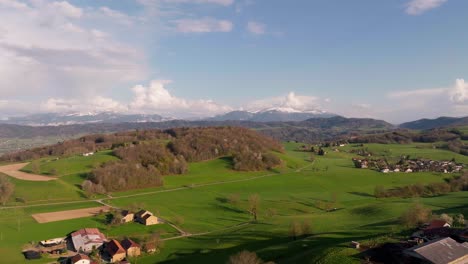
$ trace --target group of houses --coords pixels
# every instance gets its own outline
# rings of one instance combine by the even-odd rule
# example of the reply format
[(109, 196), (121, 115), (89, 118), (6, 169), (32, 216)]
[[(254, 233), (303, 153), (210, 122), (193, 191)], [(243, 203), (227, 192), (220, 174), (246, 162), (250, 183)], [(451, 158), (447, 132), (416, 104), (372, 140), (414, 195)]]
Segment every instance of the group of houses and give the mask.
[(420, 159), (402, 160), (396, 164), (392, 164), (382, 159), (371, 159), (353, 158), (352, 160), (356, 168), (366, 169), (368, 168), (375, 169), (383, 173), (400, 172), (410, 173), (415, 172), (428, 172), (451, 173), (457, 173), (461, 172), (464, 168), (463, 164), (459, 164), (453, 161), (438, 161), (426, 159)]
[(129, 212), (131, 211), (123, 210), (125, 211), (121, 211), (121, 223), (137, 222), (146, 226), (154, 225), (162, 223), (162, 220), (155, 216), (150, 211), (144, 210), (140, 210), (139, 212), (135, 213)]
[[(147, 253), (156, 253), (156, 243), (145, 243), (143, 249), (139, 244), (132, 240), (127, 238), (121, 241), (114, 239), (109, 239), (96, 228), (84, 228), (71, 233), (68, 237), (50, 239), (38, 242), (39, 244), (23, 252), (24, 256), (28, 259), (40, 259), (42, 254), (49, 254), (63, 256), (65, 254), (69, 257), (65, 263), (76, 264), (89, 264), (93, 263), (91, 255), (96, 256), (109, 263), (129, 263), (128, 258), (140, 256), (143, 250)], [(146, 210), (141, 210), (135, 214), (128, 211), (121, 211), (121, 223), (125, 223), (136, 222), (148, 226), (162, 223), (162, 220), (155, 216), (150, 212)]]
[(23, 253), (27, 259), (38, 259), (45, 253), (62, 255), (66, 252), (68, 257), (64, 263), (71, 264), (88, 264), (95, 263), (90, 256), (93, 255), (98, 257), (108, 263), (118, 263), (120, 264), (129, 263), (128, 258), (141, 256), (143, 250), (149, 254), (156, 252), (156, 247), (154, 243), (146, 243), (143, 248), (136, 242), (128, 238), (121, 241), (113, 239), (107, 239), (105, 235), (96, 228), (84, 228), (71, 233), (68, 237), (51, 239), (40, 242), (38, 246), (34, 249), (29, 249)]
[(436, 219), (422, 227), (416, 232), (412, 234), (409, 240), (396, 243), (388, 243), (376, 248), (370, 249), (367, 253), (373, 261), (378, 261), (383, 258), (392, 263), (413, 263), (436, 264), (464, 264), (468, 263), (468, 229), (461, 229), (453, 228), (446, 220)]

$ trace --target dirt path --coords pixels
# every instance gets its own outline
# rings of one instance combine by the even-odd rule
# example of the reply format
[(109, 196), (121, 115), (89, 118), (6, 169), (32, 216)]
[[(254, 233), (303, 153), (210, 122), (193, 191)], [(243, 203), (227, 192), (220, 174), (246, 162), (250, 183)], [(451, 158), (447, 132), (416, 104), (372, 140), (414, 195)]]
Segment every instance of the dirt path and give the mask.
[(2, 166), (0, 166), (0, 172), (17, 179), (31, 181), (47, 181), (56, 180), (56, 178), (46, 176), (27, 173), (21, 171), (19, 170), (23, 168), (24, 167), (29, 163), (21, 163), (17, 164), (14, 164)]
[(32, 217), (39, 223), (45, 223), (73, 219), (94, 216), (98, 214), (103, 211), (105, 212), (109, 211), (110, 208), (106, 206), (98, 207), (80, 209), (54, 212), (46, 213), (33, 214)]

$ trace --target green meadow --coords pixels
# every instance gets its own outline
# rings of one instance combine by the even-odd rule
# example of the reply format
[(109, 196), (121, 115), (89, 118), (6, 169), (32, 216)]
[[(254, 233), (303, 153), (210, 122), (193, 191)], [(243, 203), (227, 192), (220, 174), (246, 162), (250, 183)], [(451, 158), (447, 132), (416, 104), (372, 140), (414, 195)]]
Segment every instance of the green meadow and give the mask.
[[(187, 175), (170, 176), (164, 177), (164, 187), (143, 189), (111, 194), (112, 198), (103, 198), (104, 202), (120, 208), (129, 208), (138, 205), (173, 223), (193, 236), (164, 241), (164, 247), (159, 254), (142, 256), (137, 263), (225, 263), (229, 256), (245, 249), (257, 252), (263, 260), (273, 260), (279, 263), (359, 263), (358, 251), (345, 247), (353, 240), (367, 243), (397, 239), (405, 233), (397, 218), (416, 201), (432, 208), (435, 213), (463, 213), (468, 216), (468, 192), (452, 193), (436, 197), (403, 199), (399, 198), (376, 199), (373, 195), (375, 186), (381, 185), (387, 188), (417, 183), (441, 182), (455, 175), (432, 173), (396, 173), (384, 174), (371, 170), (355, 169), (351, 158), (355, 156), (348, 151), (358, 146), (349, 145), (336, 150), (329, 148), (326, 155), (311, 157), (310, 153), (295, 151), (301, 144), (285, 143), (286, 153), (279, 154), (284, 162), (282, 166), (272, 171), (254, 172), (236, 172), (231, 169), (231, 159), (225, 158), (190, 164)], [(49, 212), (99, 206), (96, 202), (91, 201), (82, 194), (78, 187), (92, 168), (103, 162), (115, 159), (108, 151), (89, 157), (72, 157), (55, 160), (39, 160), (42, 174), (47, 174), (54, 170), (58, 172), (58, 180), (44, 183), (11, 180), (16, 184), (15, 197), (26, 197), (25, 202), (10, 201), (10, 205), (26, 206), (57, 201), (74, 201), (78, 203), (7, 209), (0, 209), (0, 251), (9, 263), (24, 263), (21, 253), (22, 246), (28, 242), (63, 236), (77, 229), (87, 227), (97, 227), (110, 237), (137, 237), (155, 231), (163, 231), (163, 238), (177, 237), (179, 233), (168, 225), (149, 227), (133, 224), (110, 228), (105, 225), (103, 216), (39, 224), (32, 219), (31, 214), (39, 212)], [(453, 159), (468, 164), (468, 157), (443, 150), (433, 148), (431, 144), (396, 145), (366, 144), (367, 148), (377, 156), (395, 159), (403, 155), (441, 160)], [(290, 225), (294, 222), (307, 223), (310, 227), (312, 235), (294, 240), (289, 235)], [(260, 198), (258, 222), (253, 222), (251, 215), (247, 213), (248, 197), (256, 193)], [(320, 207), (320, 203), (333, 203), (335, 210), (327, 211)], [(45, 263), (51, 259), (44, 259), (36, 263)]]

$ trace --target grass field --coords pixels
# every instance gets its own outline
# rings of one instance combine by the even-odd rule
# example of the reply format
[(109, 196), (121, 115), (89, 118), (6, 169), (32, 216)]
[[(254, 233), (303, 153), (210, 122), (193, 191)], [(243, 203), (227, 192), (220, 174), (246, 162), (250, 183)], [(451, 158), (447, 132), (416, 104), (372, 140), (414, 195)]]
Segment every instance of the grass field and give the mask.
[[(468, 192), (451, 193), (439, 197), (403, 199), (398, 198), (376, 199), (373, 194), (376, 185), (392, 187), (416, 183), (440, 182), (451, 175), (432, 173), (400, 173), (384, 174), (370, 170), (355, 169), (351, 160), (354, 155), (347, 152), (354, 146), (348, 145), (337, 152), (327, 149), (328, 154), (323, 157), (315, 156), (313, 163), (309, 153), (294, 151), (299, 144), (286, 143), (287, 152), (280, 155), (286, 164), (272, 172), (235, 172), (230, 168), (231, 161), (227, 158), (191, 164), (187, 175), (165, 176), (165, 186), (112, 194), (113, 199), (105, 198), (106, 203), (125, 209), (137, 204), (178, 225), (181, 229), (197, 236), (166, 241), (160, 254), (141, 257), (137, 263), (224, 263), (230, 255), (245, 249), (256, 251), (264, 260), (274, 260), (280, 263), (358, 263), (357, 251), (345, 247), (351, 240), (364, 241), (385, 239), (390, 234), (398, 235), (402, 230), (397, 218), (416, 201), (431, 207), (437, 213), (447, 212), (468, 214)], [(155, 231), (140, 225), (133, 224), (107, 229), (102, 216), (41, 224), (36, 223), (30, 215), (34, 213), (59, 211), (99, 206), (98, 202), (87, 202), (76, 185), (83, 181), (82, 175), (101, 162), (114, 159), (108, 153), (104, 152), (87, 159), (76, 157), (54, 161), (41, 161), (42, 172), (47, 173), (54, 169), (60, 172), (58, 181), (42, 183), (11, 180), (17, 185), (15, 195), (21, 195), (37, 202), (45, 197), (52, 201), (56, 199), (79, 201), (83, 203), (0, 210), (0, 251), (10, 263), (22, 263), (21, 246), (28, 242), (61, 236), (82, 227), (99, 227), (109, 236), (139, 236)], [(368, 149), (378, 155), (394, 158), (403, 155), (445, 160), (455, 158), (458, 162), (468, 163), (468, 158), (445, 150), (433, 149), (430, 144), (392, 145), (365, 144)], [(294, 221), (308, 222), (314, 235), (295, 241), (288, 236), (289, 225)], [(260, 201), (259, 223), (250, 223), (251, 217), (247, 212), (248, 196), (258, 193)], [(337, 211), (327, 212), (317, 207), (319, 201), (334, 201)], [(178, 232), (166, 225), (154, 227), (163, 230), (166, 238), (176, 236)], [(229, 196), (239, 197), (239, 201), (233, 204), (226, 201)], [(45, 259), (36, 263), (46, 263)]]

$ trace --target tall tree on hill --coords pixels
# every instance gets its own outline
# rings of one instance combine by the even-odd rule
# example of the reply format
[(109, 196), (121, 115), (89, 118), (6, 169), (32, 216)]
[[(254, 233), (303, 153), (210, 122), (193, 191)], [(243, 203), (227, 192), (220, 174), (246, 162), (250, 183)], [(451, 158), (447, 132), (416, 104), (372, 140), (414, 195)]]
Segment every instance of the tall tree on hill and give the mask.
[(0, 174), (0, 203), (3, 205), (7, 204), (6, 203), (10, 198), (14, 191), (14, 184), (10, 182), (6, 175)]
[(248, 211), (253, 217), (255, 222), (256, 221), (258, 220), (258, 214), (260, 203), (260, 198), (258, 194), (253, 194), (249, 197), (248, 202), (248, 207), (249, 205)]

